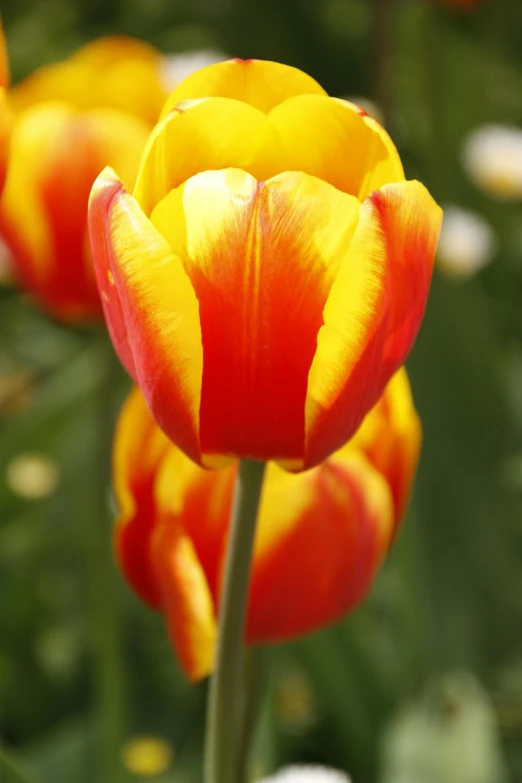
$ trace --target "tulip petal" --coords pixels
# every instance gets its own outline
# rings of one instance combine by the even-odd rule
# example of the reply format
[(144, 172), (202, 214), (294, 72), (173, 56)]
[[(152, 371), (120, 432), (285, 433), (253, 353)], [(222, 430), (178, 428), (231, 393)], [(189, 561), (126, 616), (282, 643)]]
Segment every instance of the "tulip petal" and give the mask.
[(345, 101), (320, 95), (304, 95), (291, 98), (274, 108), (268, 116), (277, 130), (283, 151), (284, 169), (302, 171), (325, 180), (340, 190), (355, 195), (362, 201), (374, 190), (388, 183), (404, 180), (404, 174), (398, 153), (387, 134), (376, 122), (361, 114), (357, 107)]
[(385, 477), (393, 495), (395, 514), (395, 531), (404, 515), (418, 462), (422, 437), (421, 423), (414, 406), (411, 390), (406, 370), (402, 367), (393, 375), (380, 399), (367, 415), (354, 437), (337, 453), (341, 456), (344, 452), (355, 448), (363, 452), (377, 470)]
[(266, 112), (293, 95), (308, 94), (326, 94), (322, 87), (308, 75), (293, 67), (269, 61), (236, 59), (208, 66), (197, 71), (190, 75), (172, 92), (163, 109), (162, 118), (183, 100), (210, 97), (232, 98), (254, 106), (262, 111)]
[(387, 549), (393, 525), (393, 516), (391, 495), (385, 480), (360, 453), (351, 452), (341, 456), (336, 455), (315, 469), (296, 475), (289, 474), (272, 465), (269, 470), (262, 500), (250, 592), (247, 637), (249, 643), (282, 641), (337, 621), (363, 598)]
[(306, 404), (306, 433), (305, 467), (316, 464), (335, 451), (353, 435), (365, 415), (382, 393), (387, 382), (405, 360), (412, 346), (422, 319), (428, 292), (442, 213), (425, 188), (417, 181), (384, 186), (362, 204), (360, 221), (349, 250), (344, 257), (324, 310), (324, 324), (319, 333), (317, 349), (310, 371)]
[[(276, 129), (267, 116), (254, 107), (236, 100), (217, 97), (184, 102), (164, 118), (153, 131), (146, 147), (134, 194), (144, 212), (148, 215), (161, 199), (192, 176), (201, 171), (223, 169), (231, 167), (243, 169), (259, 180), (267, 179), (288, 167), (284, 163)], [(176, 150), (184, 150), (182, 155), (177, 154)]]
[(172, 446), (169, 440), (157, 426), (151, 416), (139, 388), (135, 387), (127, 398), (119, 417), (115, 434), (113, 458), (113, 484), (119, 511), (115, 535), (118, 560), (128, 580), (134, 589), (147, 604), (154, 608), (162, 607), (162, 597), (158, 587), (151, 560), (149, 543), (152, 532), (158, 520), (155, 498), (155, 485), (160, 466)]
[[(204, 355), (200, 432), (202, 453), (209, 459), (216, 455), (247, 455), (261, 459), (279, 458), (302, 459), (304, 444), (304, 408), (309, 368), (316, 349), (317, 333), (322, 324), (324, 306), (341, 258), (346, 255), (359, 216), (359, 200), (303, 173), (285, 173), (261, 184), (243, 171), (229, 170), (200, 173), (162, 200), (150, 218), (170, 243), (173, 253), (183, 258), (184, 266), (193, 284), (199, 304)], [(172, 352), (171, 341), (162, 342), (161, 351)]]
[(147, 125), (137, 118), (111, 109), (99, 109), (83, 114), (65, 103), (43, 102), (21, 113), (13, 123), (9, 165), (5, 190), (0, 207), (0, 230), (14, 260), (15, 272), (23, 285), (55, 314), (72, 322), (101, 317), (102, 307), (94, 278), (87, 236), (87, 205), (92, 184), (105, 163), (111, 162), (118, 166), (126, 183), (132, 185), (138, 168), (139, 157), (147, 139)]
[(182, 667), (189, 679), (196, 681), (208, 675), (212, 671), (217, 631), (213, 602), (203, 570), (195, 552), (193, 544), (180, 525), (170, 517), (164, 522), (159, 524), (154, 531), (151, 544), (151, 554), (163, 601), (163, 607), (171, 640), (180, 660)]
[(0, 194), (2, 193), (6, 176), (9, 153), (9, 143), (13, 120), (13, 116), (6, 89), (0, 86)]
[(4, 32), (2, 23), (0, 19), (0, 87), (8, 87), (10, 80), (10, 71), (9, 62)]
[(58, 101), (65, 102), (78, 109), (89, 110), (108, 107), (141, 117), (151, 126), (157, 121), (167, 94), (161, 78), (161, 53), (145, 42), (123, 36), (107, 36), (95, 40), (82, 47), (66, 60), (39, 68), (12, 89), (11, 93), (14, 109), (19, 112), (41, 101)]
[(122, 187), (111, 170), (105, 170), (95, 183), (91, 197), (89, 215), (95, 267), (105, 313), (113, 341), (122, 362), (138, 381), (150, 409), (158, 423), (187, 454), (196, 460), (200, 460), (199, 439), (199, 414), (203, 358), (198, 303), (191, 283), (178, 256), (173, 253), (167, 242), (142, 212), (137, 203)]
[[(144, 156), (134, 195), (147, 216), (168, 192), (199, 172), (227, 168), (239, 168), (264, 181), (284, 171), (300, 171), (328, 182), (340, 190), (357, 196), (361, 202), (372, 191), (387, 183), (404, 180), (404, 174), (397, 151), (384, 130), (375, 122), (361, 115), (352, 104), (323, 95), (301, 95), (288, 99), (265, 114), (251, 105), (229, 98), (208, 98), (184, 101), (163, 119), (152, 132)], [(183, 156), (175, 153), (183, 149)]]
[(227, 468), (215, 471), (204, 470), (190, 460), (175, 446), (171, 444), (171, 450), (162, 464), (156, 487), (156, 505), (165, 518), (170, 515), (181, 521), (184, 532), (188, 535), (194, 546), (194, 550), (202, 567), (214, 604), (218, 603), (222, 569), (225, 553), (226, 540), (237, 468), (237, 463), (231, 464)]

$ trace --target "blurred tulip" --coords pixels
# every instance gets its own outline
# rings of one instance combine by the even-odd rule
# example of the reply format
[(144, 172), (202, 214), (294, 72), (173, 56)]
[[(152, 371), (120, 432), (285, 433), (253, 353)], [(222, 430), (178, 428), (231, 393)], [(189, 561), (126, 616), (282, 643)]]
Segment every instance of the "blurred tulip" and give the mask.
[(108, 38), (93, 42), (65, 62), (43, 68), (12, 90), (11, 99), (17, 112), (12, 130), (10, 164), (0, 211), (0, 233), (10, 253), (15, 278), (54, 316), (73, 323), (102, 318), (101, 304), (95, 281), (87, 231), (87, 209), (89, 193), (96, 176), (108, 164), (115, 167), (129, 188), (133, 187), (140, 159), (152, 123), (156, 118), (165, 93), (159, 86), (159, 52), (133, 39)]
[(350, 779), (344, 772), (318, 765), (294, 765), (283, 768), (273, 775), (264, 778), (258, 783), (350, 783)]
[(139, 118), (113, 109), (101, 108), (82, 112), (67, 103), (42, 102), (24, 111), (15, 119), (11, 139), (10, 163), (0, 210), (0, 231), (11, 255), (15, 277), (34, 297), (54, 315), (72, 323), (102, 317), (101, 305), (93, 271), (87, 231), (87, 206), (90, 189), (98, 173), (111, 160), (125, 181), (132, 186), (148, 132), (147, 125)]
[(518, 200), (522, 198), (522, 130), (516, 127), (497, 125), (492, 124), (479, 127), (470, 133), (464, 144), (462, 156), (462, 162), (467, 175), (476, 186), (491, 196), (504, 200)]
[(66, 60), (40, 68), (11, 90), (11, 100), (17, 113), (42, 101), (59, 101), (69, 103), (82, 110), (104, 107), (121, 110), (138, 116), (152, 126), (158, 119), (168, 94), (163, 78), (163, 54), (143, 41), (123, 36), (107, 36), (95, 40), (82, 47)]
[(9, 139), (12, 122), (12, 112), (6, 89), (9, 83), (10, 75), (6, 44), (2, 25), (0, 19), (0, 195), (2, 192), (6, 175), (9, 145)]
[[(253, 560), (246, 640), (252, 644), (281, 641), (309, 632), (340, 619), (365, 596), (399, 524), (416, 466), (420, 442), (420, 428), (404, 369), (391, 380), (382, 399), (368, 416), (358, 436), (317, 468), (295, 475), (282, 470), (274, 463), (269, 465), (261, 506)], [(195, 466), (156, 426), (137, 387), (126, 402), (118, 423), (114, 453), (115, 489), (120, 512), (116, 533), (117, 557), (128, 581), (144, 601), (164, 614), (174, 648), (188, 677), (198, 680), (212, 670), (216, 632), (216, 615), (237, 465), (210, 472)]]
[(449, 205), (445, 209), (437, 253), (437, 262), (439, 267), (449, 276), (457, 278), (468, 278), (488, 264), (492, 259), (496, 249), (496, 242), (494, 232), (486, 220), (478, 213), (455, 206)]
[(99, 177), (90, 196), (90, 234), (98, 281), (112, 338), (123, 364), (138, 383), (156, 420), (166, 433), (193, 461), (216, 468), (236, 457), (276, 460), (293, 471), (317, 465), (351, 437), (411, 348), (424, 312), (442, 212), (419, 182), (405, 182), (399, 155), (385, 131), (360, 109), (340, 99), (329, 98), (315, 81), (296, 69), (268, 62), (235, 60), (206, 68), (187, 78), (172, 94), (146, 148), (133, 197), (109, 168)]

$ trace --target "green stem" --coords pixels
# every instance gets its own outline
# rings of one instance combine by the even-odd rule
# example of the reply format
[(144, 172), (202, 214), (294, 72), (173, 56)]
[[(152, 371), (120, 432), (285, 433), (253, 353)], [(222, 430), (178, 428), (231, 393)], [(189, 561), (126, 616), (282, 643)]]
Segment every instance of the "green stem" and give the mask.
[(120, 783), (124, 777), (124, 770), (119, 757), (123, 739), (125, 714), (118, 595), (118, 585), (112, 550), (111, 522), (108, 502), (111, 471), (111, 453), (115, 414), (114, 405), (114, 391), (120, 376), (120, 369), (107, 336), (103, 335), (100, 351), (104, 374), (97, 402), (97, 442), (94, 454), (92, 500), (87, 506), (89, 513), (86, 521), (88, 525), (89, 573), (91, 596), (91, 628), (93, 649), (92, 670), (92, 680), (95, 720), (95, 732), (99, 749), (100, 781), (104, 783)]
[(257, 722), (265, 686), (264, 669), (263, 665), (264, 651), (262, 647), (250, 648), (245, 657), (244, 668), (242, 709), (240, 719), (239, 734), (237, 738), (236, 780), (240, 783), (247, 779), (248, 764), (253, 733)]
[(205, 783), (244, 783), (237, 779), (239, 750), (240, 724), (243, 710), (242, 675), (244, 668), (244, 637), (252, 554), (265, 468), (265, 463), (243, 459), (240, 463), (232, 512), (223, 586), (220, 602), (218, 647), (215, 669), (210, 683), (205, 754)]
[(20, 767), (17, 760), (13, 758), (12, 754), (4, 745), (0, 744), (0, 779), (5, 783), (31, 783), (31, 778), (25, 770)]

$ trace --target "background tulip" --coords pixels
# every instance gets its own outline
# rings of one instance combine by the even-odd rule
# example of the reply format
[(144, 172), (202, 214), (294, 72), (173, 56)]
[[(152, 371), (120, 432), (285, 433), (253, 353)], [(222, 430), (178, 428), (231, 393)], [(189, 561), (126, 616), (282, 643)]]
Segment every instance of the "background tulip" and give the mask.
[[(401, 370), (391, 381), (382, 398), (368, 416), (355, 439), (315, 469), (294, 476), (270, 464), (261, 505), (251, 581), (246, 641), (254, 644), (284, 640), (313, 631), (342, 617), (365, 596), (401, 519), (417, 463), (421, 429), (413, 406), (406, 373)], [(137, 387), (131, 394), (119, 419), (114, 454), (115, 488), (121, 512), (116, 530), (117, 557), (130, 584), (142, 599), (165, 615), (173, 645), (188, 676), (196, 680), (211, 671), (215, 645), (216, 621), (236, 466), (210, 472), (200, 469), (172, 444), (155, 424)]]
[(82, 112), (68, 103), (42, 102), (16, 116), (12, 130), (9, 168), (0, 209), (0, 233), (10, 252), (16, 278), (52, 314), (71, 323), (101, 317), (101, 305), (94, 277), (87, 233), (87, 206), (90, 188), (100, 169), (111, 159), (130, 187), (134, 180), (140, 156), (147, 137), (148, 127), (140, 118), (113, 109), (97, 108)]
[(406, 182), (398, 155), (386, 132), (355, 105), (328, 97), (314, 80), (294, 68), (258, 61), (228, 61), (191, 74), (172, 94), (146, 148), (133, 198), (110, 169), (101, 174), (93, 189), (90, 206), (91, 243), (108, 326), (120, 358), (138, 383), (155, 418), (167, 435), (195, 461), (214, 467), (233, 457), (277, 460), (294, 471), (318, 464), (350, 438), (409, 352), (419, 328), (427, 296), (441, 213), (421, 183)]
[(93, 40), (79, 49), (65, 61), (41, 67), (11, 90), (11, 98), (15, 110), (19, 112), (41, 101), (53, 100), (66, 102), (84, 110), (102, 106), (121, 110), (140, 117), (151, 126), (157, 121), (168, 94), (163, 75), (164, 58), (157, 49), (140, 40), (124, 36), (107, 36)]
[(95, 282), (87, 232), (87, 204), (92, 183), (105, 164), (113, 165), (129, 188), (133, 187), (141, 154), (152, 122), (156, 119), (164, 96), (159, 73), (160, 54), (154, 49), (131, 38), (106, 38), (89, 44), (64, 62), (42, 68), (12, 90), (11, 101), (15, 110), (9, 170), (0, 211), (0, 234), (11, 254), (15, 277), (53, 315), (70, 322), (101, 318), (101, 305)]
[(12, 114), (10, 105), (7, 96), (6, 88), (9, 83), (9, 68), (8, 57), (2, 25), (0, 19), (0, 194), (5, 181), (9, 142), (12, 120)]

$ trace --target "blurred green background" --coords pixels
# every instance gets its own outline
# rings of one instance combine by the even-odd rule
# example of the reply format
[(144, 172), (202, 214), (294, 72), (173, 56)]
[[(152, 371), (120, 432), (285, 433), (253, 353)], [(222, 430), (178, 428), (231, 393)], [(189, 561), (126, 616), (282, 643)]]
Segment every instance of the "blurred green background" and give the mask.
[[(235, 56), (272, 59), (297, 66), (313, 75), (332, 95), (370, 97), (380, 106), (388, 129), (399, 148), (408, 178), (421, 178), (441, 204), (449, 202), (481, 212), (496, 232), (497, 250), (492, 264), (468, 280), (454, 280), (436, 270), (425, 321), (408, 367), (425, 434), (422, 459), (408, 518), (368, 601), (348, 620), (313, 637), (267, 652), (271, 675), (255, 749), (256, 769), (260, 773), (292, 761), (319, 762), (347, 770), (357, 783), (519, 783), (522, 771), (522, 200), (499, 201), (472, 187), (459, 161), (466, 134), (484, 122), (522, 126), (522, 4), (517, 0), (484, 0), (468, 11), (425, 0), (27, 0), (1, 0), (15, 81), (41, 64), (62, 58), (96, 35), (118, 32), (143, 37), (168, 53), (210, 48)], [(206, 686), (190, 686), (172, 657), (161, 619), (142, 607), (116, 574), (110, 555), (109, 450), (113, 421), (128, 384), (101, 332), (67, 329), (45, 317), (22, 295), (6, 285), (0, 289), (0, 730), (13, 767), (0, 773), (2, 783), (18, 780), (16, 766), (33, 783), (104, 783), (103, 756), (119, 746), (122, 753), (110, 782), (138, 780), (148, 761), (159, 783), (199, 783)], [(139, 737), (156, 737), (168, 745), (147, 748), (135, 743)]]

